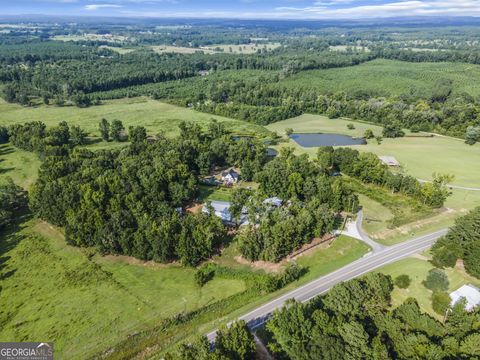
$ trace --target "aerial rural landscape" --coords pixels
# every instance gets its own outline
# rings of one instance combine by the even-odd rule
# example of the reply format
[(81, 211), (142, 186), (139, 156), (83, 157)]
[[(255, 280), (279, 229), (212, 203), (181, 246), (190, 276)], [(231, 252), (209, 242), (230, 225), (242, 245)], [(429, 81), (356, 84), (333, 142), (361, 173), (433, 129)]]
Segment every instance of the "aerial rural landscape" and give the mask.
[[(480, 17), (480, 1), (461, 0), (458, 5), (432, 1), (234, 1), (230, 3), (181, 1), (68, 1), (40, 0), (8, 4), (0, 17), (0, 359), (167, 359), (194, 360), (421, 359), (480, 359)], [(35, 343), (36, 358), (20, 354), (13, 344)]]

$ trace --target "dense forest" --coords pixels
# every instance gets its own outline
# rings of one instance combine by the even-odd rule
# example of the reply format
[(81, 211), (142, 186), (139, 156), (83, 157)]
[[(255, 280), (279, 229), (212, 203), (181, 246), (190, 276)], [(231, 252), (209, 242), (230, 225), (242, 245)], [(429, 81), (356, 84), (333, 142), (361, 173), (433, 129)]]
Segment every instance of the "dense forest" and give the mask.
[[(394, 309), (390, 307), (393, 282), (390, 276), (374, 273), (335, 286), (324, 296), (318, 297), (305, 304), (291, 301), (283, 308), (276, 311), (267, 323), (266, 327), (269, 340), (268, 348), (276, 358), (283, 359), (468, 359), (478, 358), (478, 346), (480, 335), (476, 325), (480, 319), (479, 309), (469, 312), (463, 309), (465, 303), (459, 302), (454, 305), (443, 323), (423, 312), (415, 299), (410, 298)], [(176, 354), (178, 359), (217, 359), (222, 350), (216, 353), (205, 352), (207, 345), (206, 339), (201, 338), (189, 345), (182, 345)], [(251, 349), (251, 339), (241, 331), (243, 323), (232, 325), (231, 332), (237, 332), (236, 342), (229, 341), (233, 354), (232, 359), (249, 359), (247, 349)], [(221, 333), (220, 344), (222, 349), (225, 335)]]

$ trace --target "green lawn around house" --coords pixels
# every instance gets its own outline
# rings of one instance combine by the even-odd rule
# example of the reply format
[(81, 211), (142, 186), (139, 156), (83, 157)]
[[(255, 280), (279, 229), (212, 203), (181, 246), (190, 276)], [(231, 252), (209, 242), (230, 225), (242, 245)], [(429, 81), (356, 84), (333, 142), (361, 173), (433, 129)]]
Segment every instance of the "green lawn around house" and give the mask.
[[(429, 270), (435, 268), (429, 261), (428, 251), (426, 254), (401, 260), (381, 268), (377, 271), (390, 275), (394, 278), (403, 274), (409, 275), (411, 282), (410, 286), (406, 289), (395, 288), (392, 294), (392, 306), (397, 306), (404, 302), (407, 298), (411, 297), (416, 298), (422, 310), (427, 312), (441, 321), (443, 316), (440, 316), (433, 311), (431, 303), (431, 299), (432, 291), (426, 288), (422, 283), (426, 278)], [(450, 283), (448, 291), (451, 292), (466, 284), (472, 284), (480, 287), (480, 280), (468, 275), (464, 270), (458, 267), (444, 269), (447, 275)]]

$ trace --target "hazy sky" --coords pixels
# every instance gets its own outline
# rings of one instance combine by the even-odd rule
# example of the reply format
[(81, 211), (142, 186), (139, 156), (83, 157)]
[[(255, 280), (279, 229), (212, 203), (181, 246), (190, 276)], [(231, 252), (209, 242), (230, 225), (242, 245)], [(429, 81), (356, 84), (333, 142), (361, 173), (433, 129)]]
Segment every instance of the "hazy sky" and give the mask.
[(480, 0), (328, 0), (0, 0), (0, 14), (26, 14), (85, 15), (171, 17), (207, 17), (230, 18), (263, 18), (320, 19), (394, 17), (411, 16), (480, 16)]

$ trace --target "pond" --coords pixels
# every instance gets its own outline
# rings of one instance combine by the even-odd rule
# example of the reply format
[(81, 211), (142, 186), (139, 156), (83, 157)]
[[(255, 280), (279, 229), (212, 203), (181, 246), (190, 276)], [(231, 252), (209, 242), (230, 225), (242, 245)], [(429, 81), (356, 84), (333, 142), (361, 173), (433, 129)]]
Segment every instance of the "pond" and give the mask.
[(310, 147), (333, 146), (365, 145), (367, 141), (363, 138), (355, 138), (347, 135), (337, 134), (308, 133), (299, 133), (290, 135), (290, 138), (294, 140), (298, 144), (303, 147)]

